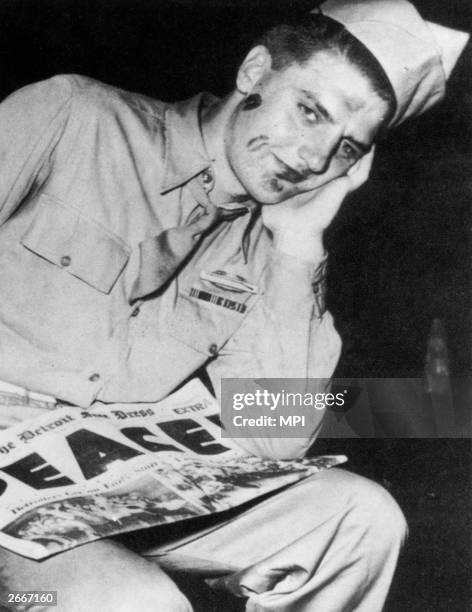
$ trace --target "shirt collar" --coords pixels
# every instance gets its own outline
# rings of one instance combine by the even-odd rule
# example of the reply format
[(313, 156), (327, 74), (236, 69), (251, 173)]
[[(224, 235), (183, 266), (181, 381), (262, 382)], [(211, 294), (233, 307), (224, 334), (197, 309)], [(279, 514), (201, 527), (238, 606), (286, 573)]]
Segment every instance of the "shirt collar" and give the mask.
[(188, 100), (169, 105), (166, 110), (165, 155), (165, 163), (164, 176), (161, 187), (161, 195), (187, 182), (211, 166), (211, 161), (205, 149), (200, 124), (199, 117), (202, 104), (207, 104), (216, 101), (215, 97), (210, 94), (202, 93)]
[[(209, 93), (203, 92), (187, 100), (170, 105), (166, 108), (165, 159), (164, 176), (161, 188), (161, 194), (168, 192), (190, 181), (207, 170), (211, 170), (212, 162), (206, 151), (200, 125), (200, 115), (203, 106), (213, 104), (218, 101), (217, 97)], [(252, 219), (258, 207), (252, 199), (242, 202), (232, 202), (216, 205), (220, 208), (230, 211), (240, 210), (244, 209), (249, 212)], [(198, 185), (192, 182), (192, 191), (197, 200), (201, 203), (212, 204), (205, 191), (203, 180), (199, 180)]]

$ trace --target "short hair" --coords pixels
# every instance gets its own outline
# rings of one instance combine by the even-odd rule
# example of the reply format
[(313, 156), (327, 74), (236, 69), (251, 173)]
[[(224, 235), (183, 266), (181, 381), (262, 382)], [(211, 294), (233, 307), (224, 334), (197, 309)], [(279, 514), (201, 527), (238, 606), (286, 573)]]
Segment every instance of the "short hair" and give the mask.
[(295, 62), (302, 66), (318, 51), (331, 51), (336, 52), (357, 68), (362, 74), (368, 78), (375, 93), (388, 104), (389, 114), (384, 121), (384, 125), (388, 123), (395, 113), (397, 104), (394, 90), (382, 67), (373, 54), (340, 23), (326, 16), (319, 14), (310, 14), (294, 21), (278, 25), (269, 29), (254, 43), (264, 45), (268, 50), (272, 59), (272, 69), (282, 70)]

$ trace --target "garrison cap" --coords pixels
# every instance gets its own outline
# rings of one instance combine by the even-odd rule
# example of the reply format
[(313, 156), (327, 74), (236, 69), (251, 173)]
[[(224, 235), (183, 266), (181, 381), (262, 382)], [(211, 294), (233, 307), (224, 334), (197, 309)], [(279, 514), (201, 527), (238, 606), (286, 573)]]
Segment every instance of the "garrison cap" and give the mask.
[(313, 11), (327, 16), (339, 22), (373, 54), (382, 67), (392, 86), (396, 96), (397, 110), (389, 126), (397, 125), (410, 117), (419, 115), (438, 102), (444, 97), (447, 81), (470, 36), (463, 32), (425, 21), (411, 3), (406, 0), (328, 0)]

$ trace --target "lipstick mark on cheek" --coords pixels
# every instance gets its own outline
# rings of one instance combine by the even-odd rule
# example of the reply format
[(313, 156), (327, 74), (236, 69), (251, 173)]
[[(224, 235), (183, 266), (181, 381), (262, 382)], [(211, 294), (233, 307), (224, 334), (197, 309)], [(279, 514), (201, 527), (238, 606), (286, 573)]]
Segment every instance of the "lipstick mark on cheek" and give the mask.
[(243, 101), (242, 106), (242, 110), (245, 111), (250, 111), (255, 109), (261, 106), (262, 102), (262, 98), (259, 94), (255, 93), (256, 94), (251, 94)]
[(279, 193), (283, 191), (283, 187), (277, 179), (273, 179), (270, 181), (271, 185), (271, 186), (274, 191)]
[(258, 149), (265, 145), (269, 140), (268, 136), (264, 135), (260, 135), (255, 137), (254, 137), (249, 140), (246, 145), (247, 148), (253, 151)]
[(283, 191), (283, 186), (277, 178), (272, 178), (265, 182), (265, 185), (268, 190), (272, 192), (279, 193)]

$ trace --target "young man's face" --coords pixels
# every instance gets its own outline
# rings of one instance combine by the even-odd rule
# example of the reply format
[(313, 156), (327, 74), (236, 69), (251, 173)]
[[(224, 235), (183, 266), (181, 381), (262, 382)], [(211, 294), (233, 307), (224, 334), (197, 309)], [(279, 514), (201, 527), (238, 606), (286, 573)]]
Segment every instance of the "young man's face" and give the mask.
[(263, 204), (275, 204), (299, 193), (312, 190), (344, 174), (368, 151), (388, 109), (387, 103), (374, 93), (369, 80), (356, 68), (334, 53), (325, 51), (315, 54), (305, 65), (293, 64), (280, 71), (274, 71), (263, 65), (263, 58), (248, 65), (251, 84), (244, 99), (234, 111), (228, 126), (225, 140), (226, 154), (231, 170), (244, 192)]

